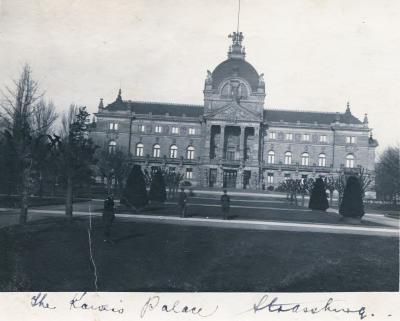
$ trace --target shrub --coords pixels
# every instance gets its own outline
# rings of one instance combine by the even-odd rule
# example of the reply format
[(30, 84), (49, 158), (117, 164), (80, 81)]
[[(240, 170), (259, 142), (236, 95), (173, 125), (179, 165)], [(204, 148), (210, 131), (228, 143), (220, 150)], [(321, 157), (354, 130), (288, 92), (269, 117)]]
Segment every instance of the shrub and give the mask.
[(183, 187), (188, 187), (192, 186), (191, 182), (189, 181), (184, 181), (180, 184), (182, 188)]
[(322, 178), (317, 178), (312, 189), (309, 204), (308, 208), (309, 207), (311, 209), (327, 211), (325, 210), (330, 207), (329, 206), (327, 197), (326, 192), (326, 188)]
[(142, 208), (148, 203), (148, 199), (145, 182), (144, 178), (143, 173), (139, 165), (134, 165), (129, 175), (124, 189), (122, 198), (121, 199), (121, 203), (130, 207), (138, 208)]
[(342, 216), (349, 217), (354, 217), (361, 218), (364, 214), (364, 207), (362, 197), (363, 193), (362, 188), (360, 182), (358, 178), (354, 176), (350, 176), (347, 181), (343, 196), (342, 203), (341, 201), (339, 212)]
[(274, 191), (274, 186), (271, 185), (267, 187), (267, 190), (270, 191)]
[(159, 169), (154, 175), (151, 182), (149, 194), (149, 199), (152, 201), (161, 202), (165, 202), (166, 198), (166, 190), (164, 178), (161, 171)]

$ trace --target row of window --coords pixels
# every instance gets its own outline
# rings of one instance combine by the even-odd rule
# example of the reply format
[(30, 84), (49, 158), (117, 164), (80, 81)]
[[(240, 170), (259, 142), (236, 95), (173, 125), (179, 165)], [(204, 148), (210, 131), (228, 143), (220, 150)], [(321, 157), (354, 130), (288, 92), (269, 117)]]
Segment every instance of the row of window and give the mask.
[[(291, 133), (285, 133), (284, 139), (290, 141), (294, 140), (293, 139), (293, 134)], [(311, 135), (309, 134), (302, 134), (302, 141), (310, 141), (311, 139)], [(273, 140), (277, 139), (277, 135), (276, 132), (269, 132), (269, 139)], [(325, 135), (320, 135), (319, 138), (319, 142), (324, 143), (328, 142), (327, 141), (327, 136)]]
[[(301, 165), (304, 166), (309, 166), (310, 164), (310, 158), (309, 153), (305, 152), (301, 154)], [(348, 154), (345, 159), (345, 167), (350, 168), (354, 168), (354, 155), (350, 154)], [(326, 165), (326, 156), (324, 153), (320, 153), (318, 157), (318, 166), (323, 167), (327, 166)], [(291, 165), (292, 163), (292, 153), (288, 151), (284, 155), (284, 164), (287, 165)], [(271, 151), (268, 152), (267, 157), (267, 163), (270, 164), (274, 164), (275, 162), (275, 152), (271, 150)]]
[[(193, 177), (193, 168), (186, 168), (185, 173), (185, 178), (188, 179), (192, 179)], [(160, 170), (160, 167), (158, 166), (152, 166), (151, 169), (152, 174), (153, 174), (159, 170)], [(176, 168), (174, 167), (169, 167), (168, 170), (171, 173), (175, 173)]]
[[(354, 136), (346, 136), (346, 143), (349, 144), (355, 144), (356, 142), (356, 137)], [(291, 133), (285, 133), (284, 139), (288, 141), (292, 141), (293, 139), (293, 134)], [(307, 142), (311, 140), (311, 135), (309, 134), (302, 134), (302, 141), (306, 141)], [(319, 135), (319, 142), (322, 143), (327, 143), (327, 135)], [(269, 139), (273, 140), (277, 139), (276, 136), (277, 138), (276, 132), (269, 132)]]
[[(270, 172), (268, 172), (267, 175), (267, 183), (269, 184), (273, 184), (274, 182), (274, 173)], [(286, 181), (290, 179), (291, 178), (291, 174), (289, 173), (285, 173), (284, 176), (284, 180)], [(302, 175), (301, 178), (302, 182), (304, 180), (307, 180), (308, 176), (309, 175)]]
[[(156, 125), (154, 129), (155, 133), (164, 133), (162, 132), (166, 130), (160, 125)], [(117, 131), (118, 129), (118, 123), (111, 122), (110, 124), (109, 122), (109, 129), (112, 130)], [(179, 134), (181, 128), (174, 126), (172, 127), (171, 128), (171, 133), (174, 134)], [(188, 128), (188, 134), (191, 135), (195, 135), (196, 133), (196, 129), (192, 127)], [(144, 133), (146, 129), (146, 126), (144, 125), (139, 125), (138, 128), (139, 132), (143, 132)]]
[[(186, 159), (193, 160), (195, 157), (195, 149), (193, 146), (189, 145), (186, 149)], [(142, 143), (137, 143), (136, 146), (135, 151), (135, 155), (141, 157), (145, 156), (144, 155), (144, 144)], [(161, 148), (159, 144), (154, 144), (152, 150), (152, 157), (158, 158), (161, 157)], [(174, 144), (170, 146), (169, 151), (169, 157), (174, 159), (178, 157), (178, 147)], [(116, 142), (112, 140), (109, 144), (109, 152), (111, 153), (115, 152), (116, 146)]]

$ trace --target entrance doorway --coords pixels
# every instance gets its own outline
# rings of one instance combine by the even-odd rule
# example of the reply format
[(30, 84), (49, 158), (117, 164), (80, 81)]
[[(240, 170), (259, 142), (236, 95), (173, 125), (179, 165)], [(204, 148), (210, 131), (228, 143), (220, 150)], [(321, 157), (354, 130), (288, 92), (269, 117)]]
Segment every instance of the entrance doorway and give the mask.
[(223, 187), (226, 188), (236, 188), (237, 171), (235, 170), (224, 170), (223, 175)]
[(250, 184), (251, 172), (252, 171), (246, 170), (244, 171), (243, 182), (243, 187), (244, 189), (248, 188)]
[(209, 187), (214, 187), (217, 180), (217, 169), (210, 169), (209, 172)]

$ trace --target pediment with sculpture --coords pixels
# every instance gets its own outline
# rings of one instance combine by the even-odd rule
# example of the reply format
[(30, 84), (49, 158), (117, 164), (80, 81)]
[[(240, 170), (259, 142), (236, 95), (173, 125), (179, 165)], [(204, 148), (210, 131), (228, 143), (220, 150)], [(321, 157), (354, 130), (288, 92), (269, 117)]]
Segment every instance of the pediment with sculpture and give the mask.
[(235, 102), (233, 102), (228, 104), (205, 115), (205, 119), (216, 120), (222, 120), (234, 123), (242, 121), (258, 122), (262, 120), (262, 115), (257, 115), (257, 113), (252, 111), (245, 107)]

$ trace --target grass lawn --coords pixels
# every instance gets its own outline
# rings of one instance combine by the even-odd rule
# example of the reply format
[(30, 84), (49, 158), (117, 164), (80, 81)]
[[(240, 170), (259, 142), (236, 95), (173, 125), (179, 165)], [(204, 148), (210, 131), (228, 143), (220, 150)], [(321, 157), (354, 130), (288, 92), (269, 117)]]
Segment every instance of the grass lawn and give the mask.
[[(93, 248), (98, 278), (98, 290), (103, 291), (271, 291), (279, 292), (316, 291), (398, 291), (398, 279), (399, 271), (398, 258), (399, 248), (397, 239), (384, 237), (277, 231), (260, 231), (138, 223), (117, 220), (113, 227), (114, 245), (103, 242), (101, 220), (97, 218), (93, 222)], [(1, 251), (0, 272), (0, 291), (94, 291), (94, 270), (90, 260), (87, 229), (88, 219), (75, 219), (71, 224), (63, 218), (50, 218), (29, 223), (26, 227), (13, 226), (0, 229), (0, 247)]]

